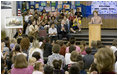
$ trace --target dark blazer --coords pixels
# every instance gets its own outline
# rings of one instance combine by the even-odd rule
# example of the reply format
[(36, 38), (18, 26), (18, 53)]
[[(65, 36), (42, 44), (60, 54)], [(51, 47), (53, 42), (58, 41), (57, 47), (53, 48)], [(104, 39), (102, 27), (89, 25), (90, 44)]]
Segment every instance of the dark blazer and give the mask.
[(68, 33), (69, 29), (68, 31), (68, 25), (64, 25), (65, 30), (66, 31), (61, 31), (62, 27), (63, 26), (59, 25), (58, 24), (57, 29), (58, 34), (62, 34), (64, 32), (64, 33)]

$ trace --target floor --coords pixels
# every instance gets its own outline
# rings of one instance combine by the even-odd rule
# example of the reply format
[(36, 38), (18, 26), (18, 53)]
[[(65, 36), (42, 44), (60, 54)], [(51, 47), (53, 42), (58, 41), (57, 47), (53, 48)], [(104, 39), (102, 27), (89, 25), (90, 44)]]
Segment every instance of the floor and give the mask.
[[(104, 35), (102, 36), (106, 35), (117, 36), (117, 30), (101, 30), (101, 35)], [(89, 30), (88, 29), (86, 30), (82, 30), (81, 33), (77, 33), (77, 34), (70, 33), (70, 35), (88, 35), (89, 34)]]

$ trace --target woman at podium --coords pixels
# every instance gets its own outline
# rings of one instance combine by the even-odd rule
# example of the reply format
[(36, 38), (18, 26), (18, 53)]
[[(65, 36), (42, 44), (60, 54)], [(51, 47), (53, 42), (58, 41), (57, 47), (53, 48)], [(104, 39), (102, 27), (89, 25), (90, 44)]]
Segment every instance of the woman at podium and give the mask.
[(97, 41), (97, 40), (101, 40), (101, 30), (102, 20), (100, 16), (98, 16), (98, 11), (93, 11), (93, 15), (94, 15), (91, 19), (91, 21), (89, 23), (89, 46), (91, 46), (91, 44), (92, 40)]
[(93, 11), (93, 15), (95, 15), (90, 19), (92, 20), (88, 23), (91, 24), (101, 24), (102, 26), (102, 19), (99, 15), (98, 17), (98, 11)]

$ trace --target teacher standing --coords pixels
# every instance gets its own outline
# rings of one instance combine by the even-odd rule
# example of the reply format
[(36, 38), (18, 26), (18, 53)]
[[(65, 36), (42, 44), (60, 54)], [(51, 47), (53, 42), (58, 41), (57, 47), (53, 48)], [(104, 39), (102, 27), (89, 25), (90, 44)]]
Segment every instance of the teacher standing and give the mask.
[(91, 22), (90, 20), (89, 24), (101, 24), (102, 26), (103, 22), (102, 24), (102, 19), (99, 15), (98, 17), (98, 11), (93, 11), (93, 15), (95, 15), (91, 18)]

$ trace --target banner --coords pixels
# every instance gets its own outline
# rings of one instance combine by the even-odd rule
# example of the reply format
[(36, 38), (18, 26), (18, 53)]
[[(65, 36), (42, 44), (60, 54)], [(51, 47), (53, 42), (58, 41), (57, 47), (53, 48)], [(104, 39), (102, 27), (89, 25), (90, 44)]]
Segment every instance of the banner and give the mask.
[(98, 14), (117, 14), (117, 1), (93, 1), (91, 7), (91, 14), (92, 14), (94, 10), (98, 11)]

